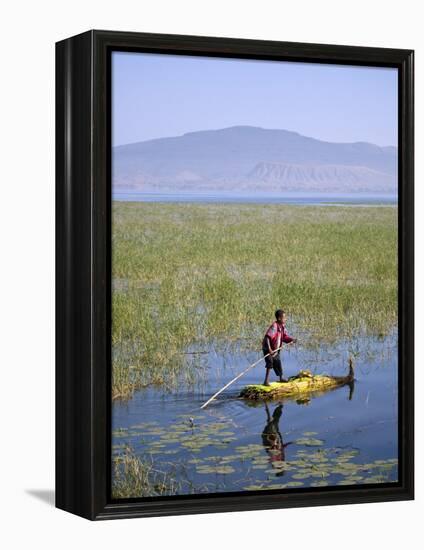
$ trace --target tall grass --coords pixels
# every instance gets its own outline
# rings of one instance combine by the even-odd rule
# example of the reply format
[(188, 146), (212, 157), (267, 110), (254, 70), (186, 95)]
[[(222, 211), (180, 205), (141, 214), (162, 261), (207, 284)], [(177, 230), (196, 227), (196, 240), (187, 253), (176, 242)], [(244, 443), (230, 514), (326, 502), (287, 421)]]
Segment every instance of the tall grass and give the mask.
[(141, 385), (170, 382), (187, 369), (187, 359), (182, 353), (192, 346), (208, 347), (212, 342), (223, 342), (228, 345), (244, 343), (247, 348), (259, 349), (262, 335), (276, 308), (283, 306), (305, 345), (324, 341), (329, 343), (365, 335), (385, 336), (397, 324), (397, 209), (390, 207), (369, 208), (365, 207), (286, 206), (282, 205), (129, 203), (115, 202), (113, 206), (113, 392), (115, 397), (126, 396)]
[(113, 497), (118, 499), (138, 497), (145, 497), (177, 494), (180, 484), (173, 479), (170, 475), (164, 472), (156, 470), (153, 463), (136, 455), (132, 449), (128, 448), (114, 459), (113, 490)]

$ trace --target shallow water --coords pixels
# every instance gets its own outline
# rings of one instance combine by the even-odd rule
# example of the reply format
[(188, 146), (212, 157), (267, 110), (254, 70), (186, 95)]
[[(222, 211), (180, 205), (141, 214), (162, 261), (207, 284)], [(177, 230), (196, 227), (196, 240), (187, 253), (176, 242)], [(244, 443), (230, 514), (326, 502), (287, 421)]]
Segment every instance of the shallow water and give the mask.
[[(128, 444), (137, 456), (152, 462), (156, 472), (164, 473), (178, 484), (177, 494), (343, 485), (395, 482), (398, 474), (397, 419), (397, 340), (394, 334), (387, 340), (368, 340), (355, 362), (355, 381), (353, 389), (347, 386), (301, 401), (291, 400), (251, 403), (238, 398), (239, 391), (245, 384), (262, 382), (264, 371), (263, 363), (251, 370), (202, 411), (199, 407), (224, 384), (260, 357), (259, 353), (235, 353), (216, 352), (188, 355), (186, 360), (195, 362), (204, 376), (204, 383), (192, 388), (180, 388), (178, 392), (165, 392), (161, 389), (150, 388), (137, 392), (129, 402), (113, 402), (113, 456), (118, 458)], [(284, 376), (291, 376), (301, 368), (309, 368), (312, 372), (345, 375), (351, 348), (346, 342), (328, 350), (322, 348), (317, 352), (293, 348), (283, 353)]]
[(114, 191), (112, 200), (134, 202), (161, 202), (220, 203), (237, 203), (280, 204), (338, 206), (396, 206), (398, 196), (389, 194), (346, 193), (342, 194), (320, 193), (304, 193), (294, 192), (282, 194), (276, 193), (254, 193), (208, 192), (182, 192), (178, 193), (166, 192), (130, 192)]

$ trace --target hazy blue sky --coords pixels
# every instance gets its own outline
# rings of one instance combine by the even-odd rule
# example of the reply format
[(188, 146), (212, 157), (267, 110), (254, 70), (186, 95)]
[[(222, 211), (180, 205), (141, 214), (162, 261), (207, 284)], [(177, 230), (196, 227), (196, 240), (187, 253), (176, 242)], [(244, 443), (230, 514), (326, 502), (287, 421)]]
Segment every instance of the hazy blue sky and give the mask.
[(397, 69), (299, 63), (245, 60), (152, 54), (114, 52), (112, 60), (113, 146), (162, 137), (182, 135), (187, 132), (239, 125), (248, 125), (296, 131), (304, 135), (328, 141), (343, 142), (367, 141), (380, 145), (397, 145)]

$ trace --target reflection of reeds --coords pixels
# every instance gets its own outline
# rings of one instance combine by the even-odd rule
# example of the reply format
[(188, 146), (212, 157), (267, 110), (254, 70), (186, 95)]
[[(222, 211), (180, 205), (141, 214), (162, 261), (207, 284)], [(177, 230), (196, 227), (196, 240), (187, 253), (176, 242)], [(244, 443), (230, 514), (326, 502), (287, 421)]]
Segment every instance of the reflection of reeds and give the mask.
[(112, 332), (113, 354), (113, 396), (126, 397), (139, 386), (151, 384), (177, 385), (181, 373), (195, 380), (196, 361), (188, 361), (183, 352), (195, 344), (200, 350), (219, 340), (249, 349), (259, 349), (262, 334), (276, 308), (283, 306), (289, 313), (289, 323), (295, 324), (305, 347), (320, 343), (335, 344), (342, 339), (349, 340), (366, 335), (384, 337), (397, 323), (397, 209), (391, 207), (371, 208), (315, 207), (239, 204), (156, 204), (114, 202), (113, 207), (113, 311)]

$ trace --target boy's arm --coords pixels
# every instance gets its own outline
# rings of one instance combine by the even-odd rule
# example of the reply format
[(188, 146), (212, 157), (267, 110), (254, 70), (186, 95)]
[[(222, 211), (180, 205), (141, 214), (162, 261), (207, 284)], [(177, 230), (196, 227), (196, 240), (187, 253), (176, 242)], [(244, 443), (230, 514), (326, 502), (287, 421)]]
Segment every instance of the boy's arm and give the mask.
[(282, 337), (282, 341), (285, 343), (297, 342), (296, 341), (296, 339), (289, 336), (285, 328), (284, 328)]
[(268, 350), (268, 351), (271, 355), (273, 352), (273, 351), (271, 347), (271, 341), (268, 335), (266, 335), (266, 339)]

